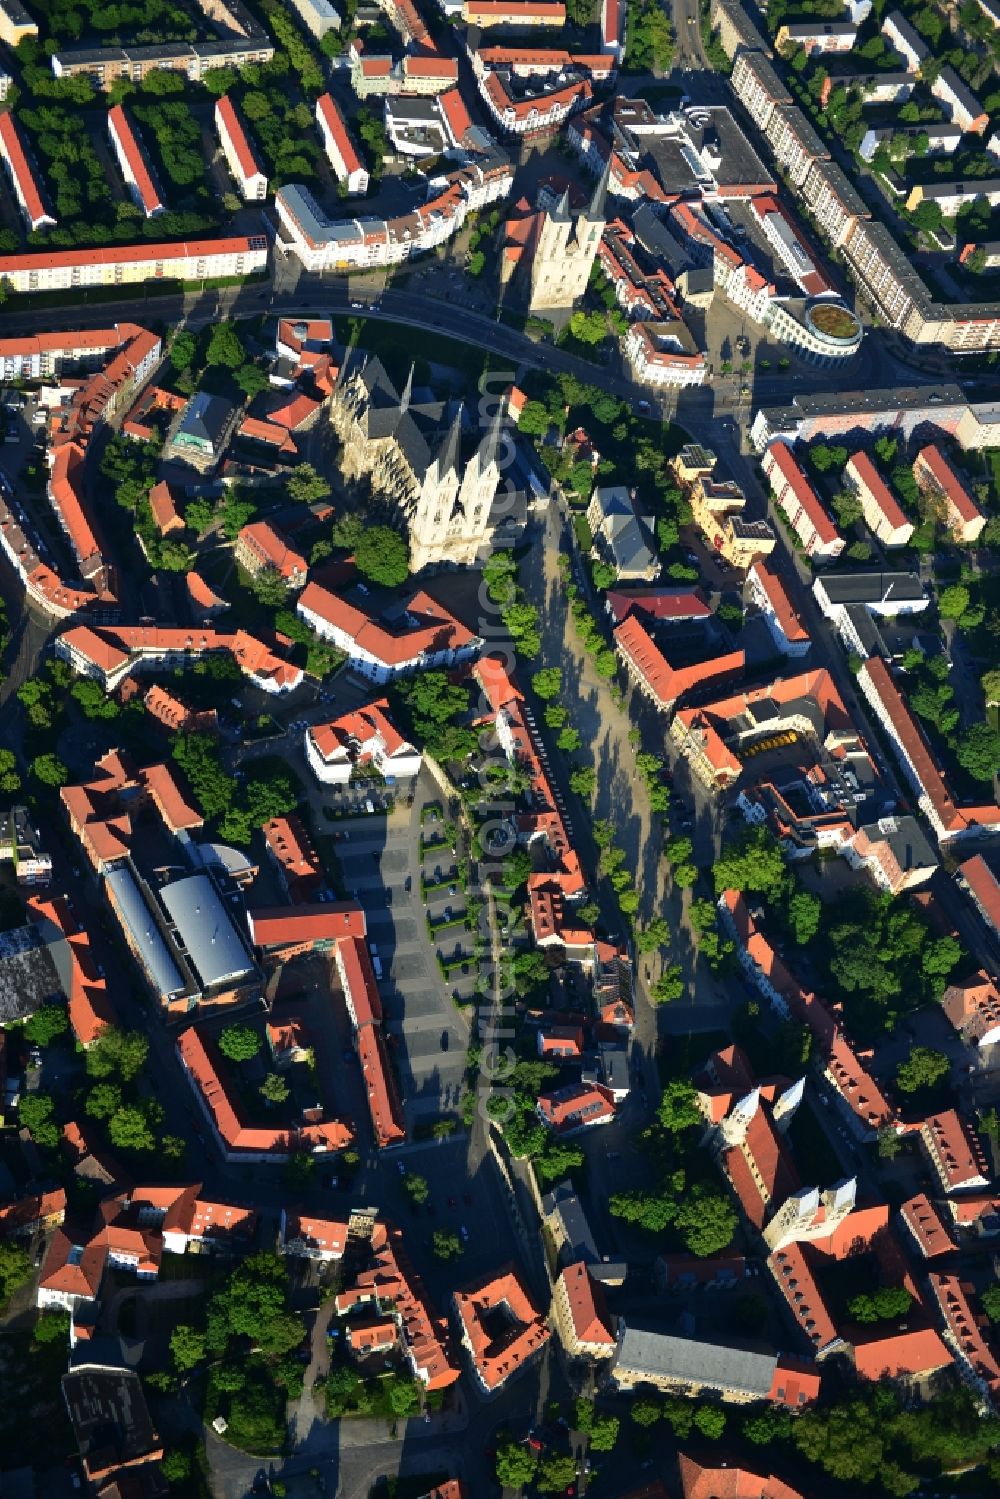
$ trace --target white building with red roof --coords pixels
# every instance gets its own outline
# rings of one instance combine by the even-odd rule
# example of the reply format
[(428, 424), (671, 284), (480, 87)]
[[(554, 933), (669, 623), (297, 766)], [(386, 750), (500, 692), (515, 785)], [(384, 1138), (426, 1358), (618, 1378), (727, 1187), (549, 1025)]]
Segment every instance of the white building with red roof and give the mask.
[[(245, 631), (224, 633), (205, 628), (185, 628), (150, 626), (78, 626), (70, 628), (57, 637), (55, 651), (79, 675), (97, 679), (109, 693), (134, 672), (146, 669), (159, 670), (188, 666), (208, 654), (227, 652), (254, 685), (274, 696), (295, 689), (303, 680), (303, 670)], [(275, 640), (282, 650), (292, 645), (284, 636)]]
[(401, 617), (391, 625), (375, 619), (358, 607), (314, 582), (308, 583), (295, 605), (299, 615), (324, 639), (330, 641), (347, 654), (351, 669), (375, 682), (385, 683), (397, 676), (472, 659), (481, 650), (482, 642), (439, 602), (422, 590), (408, 600)]
[(57, 221), (44, 204), (41, 184), (29, 158), (23, 136), (12, 112), (8, 109), (0, 113), (0, 156), (7, 170), (14, 194), (30, 230), (54, 226)]
[(241, 195), (246, 201), (260, 201), (267, 197), (268, 179), (260, 164), (241, 120), (232, 101), (227, 94), (215, 102), (215, 124), (229, 169), (239, 187)]
[(988, 1046), (1000, 1041), (1000, 991), (995, 980), (983, 968), (969, 979), (948, 986), (942, 999), (942, 1010), (955, 1029), (970, 1046)]
[(866, 453), (859, 450), (850, 457), (844, 471), (847, 482), (861, 500), (865, 523), (880, 542), (888, 548), (908, 545), (915, 528)]
[(947, 1195), (985, 1190), (990, 1186), (991, 1179), (987, 1162), (982, 1147), (971, 1126), (955, 1109), (947, 1109), (926, 1118), (920, 1126), (919, 1137), (929, 1162), (936, 1174), (942, 1190)]
[(601, 52), (611, 56), (620, 63), (624, 54), (624, 48), (626, 13), (626, 0), (602, 0), (601, 13)]
[(387, 699), (379, 699), (328, 722), (309, 726), (304, 737), (306, 759), (317, 778), (323, 784), (347, 784), (355, 770), (371, 766), (390, 782), (411, 779), (418, 774), (422, 763), (422, 754), (397, 731), (391, 719)]
[(203, 280), (218, 277), (249, 276), (267, 269), (268, 241), (264, 234), (210, 238), (174, 243), (145, 242), (112, 247), (83, 247), (66, 251), (32, 252), (0, 256), (0, 283), (17, 293), (135, 284), (148, 280)]
[(616, 1345), (614, 1320), (608, 1310), (603, 1286), (592, 1277), (585, 1261), (578, 1261), (565, 1267), (558, 1276), (553, 1291), (550, 1318), (568, 1356), (573, 1359), (604, 1360), (613, 1356)]
[(543, 1124), (557, 1135), (568, 1136), (612, 1122), (616, 1112), (614, 1105), (599, 1087), (580, 1082), (569, 1084), (552, 1092), (540, 1095), (536, 1103), (536, 1113)]
[(696, 348), (689, 330), (683, 320), (665, 321), (649, 319), (632, 323), (624, 340), (625, 351), (637, 379), (652, 386), (684, 388), (702, 384), (707, 376), (707, 364), (704, 353)]
[(107, 124), (109, 139), (114, 149), (122, 174), (135, 202), (142, 210), (147, 220), (165, 212), (165, 206), (155, 182), (139, 135), (120, 104), (109, 110)]
[(807, 478), (788, 443), (777, 440), (769, 444), (762, 458), (762, 468), (771, 486), (775, 501), (801, 542), (807, 555), (821, 562), (832, 561), (840, 555), (846, 544), (814, 488)]
[(802, 657), (808, 652), (811, 641), (800, 614), (793, 604), (783, 581), (775, 569), (762, 559), (758, 559), (752, 564), (747, 577), (748, 596), (763, 618), (776, 647), (784, 655), (793, 659)]
[(322, 93), (316, 101), (316, 118), (323, 141), (325, 153), (338, 180), (346, 185), (348, 193), (361, 195), (367, 192), (369, 183), (369, 174), (362, 164), (339, 109), (329, 93)]
[(933, 497), (941, 506), (945, 523), (959, 541), (970, 543), (976, 541), (986, 522), (986, 518), (950, 462), (937, 445), (931, 443), (920, 450), (912, 466), (913, 475), (919, 488)]
[(236, 559), (253, 578), (265, 570), (277, 573), (290, 589), (296, 590), (305, 586), (308, 570), (308, 560), (292, 548), (271, 522), (262, 520), (248, 523), (237, 536), (234, 552)]

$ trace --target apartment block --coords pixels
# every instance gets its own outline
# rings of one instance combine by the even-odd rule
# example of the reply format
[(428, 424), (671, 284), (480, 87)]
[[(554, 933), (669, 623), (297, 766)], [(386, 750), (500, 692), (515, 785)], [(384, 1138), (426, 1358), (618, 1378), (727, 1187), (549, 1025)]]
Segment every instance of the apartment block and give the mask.
[(861, 500), (865, 523), (880, 542), (888, 548), (904, 546), (908, 543), (915, 529), (866, 453), (859, 451), (851, 456), (844, 470), (847, 482)]
[(266, 269), (269, 245), (265, 234), (207, 239), (176, 243), (144, 243), (115, 247), (0, 256), (0, 283), (17, 292), (72, 289), (77, 287), (131, 284), (153, 279), (202, 280), (218, 277), (253, 275)]
[(331, 30), (339, 30), (341, 25), (341, 16), (329, 0), (291, 0), (292, 7), (307, 30), (316, 40), (320, 40)]
[(37, 24), (20, 0), (0, 0), (0, 40), (10, 48), (15, 49), (20, 41), (26, 37), (37, 37), (39, 33)]
[(849, 22), (817, 22), (782, 24), (775, 37), (775, 47), (781, 53), (787, 48), (795, 52), (801, 48), (809, 56), (851, 52), (857, 39), (857, 26)]
[(792, 99), (768, 58), (761, 52), (743, 50), (738, 53), (735, 59), (731, 76), (731, 85), (737, 97), (760, 129), (766, 133), (774, 110), (777, 105), (792, 105)]
[(910, 71), (917, 72), (930, 55), (930, 49), (927, 43), (900, 11), (894, 10), (884, 17), (881, 27), (881, 35), (899, 56), (903, 58)]
[(326, 155), (339, 181), (345, 184), (349, 193), (361, 195), (367, 192), (369, 181), (369, 174), (363, 166), (347, 131), (346, 125), (336, 104), (329, 93), (322, 93), (316, 101), (316, 117), (324, 145)]
[(764, 559), (756, 559), (750, 568), (747, 578), (748, 599), (760, 611), (777, 649), (784, 655), (792, 659), (801, 658), (809, 651), (810, 637), (799, 613), (796, 609), (779, 574)]
[(946, 110), (952, 122), (968, 133), (984, 134), (989, 124), (989, 117), (974, 94), (950, 65), (944, 65), (931, 85), (931, 93)]
[(116, 105), (108, 112), (108, 135), (115, 152), (121, 171), (135, 203), (141, 208), (146, 218), (150, 219), (164, 212), (165, 207), (154, 181), (141, 141), (121, 105)]
[(260, 201), (267, 197), (268, 179), (260, 166), (242, 123), (230, 98), (226, 95), (217, 100), (215, 108), (215, 121), (218, 134), (230, 171), (238, 185), (242, 196), (247, 201)]
[(839, 248), (846, 242), (858, 221), (869, 217), (869, 211), (864, 201), (839, 166), (830, 161), (816, 160), (812, 164), (804, 183), (802, 193), (804, 203), (834, 246)]
[(770, 444), (763, 456), (762, 466), (771, 486), (776, 503), (786, 517), (808, 556), (821, 562), (835, 560), (844, 549), (845, 541), (836, 528), (815, 490), (806, 477), (789, 446), (780, 440)]
[(794, 187), (802, 187), (813, 163), (818, 160), (829, 160), (830, 153), (802, 110), (793, 105), (776, 104), (765, 132), (766, 137), (779, 164), (785, 168)]
[(57, 221), (44, 205), (41, 183), (28, 156), (25, 141), (11, 111), (7, 109), (0, 114), (0, 156), (7, 170), (13, 192), (30, 230), (54, 226)]
[(986, 519), (965, 485), (939, 447), (933, 443), (922, 448), (913, 463), (913, 476), (921, 490), (932, 496), (942, 507), (944, 521), (957, 540), (968, 543), (975, 542), (985, 525)]

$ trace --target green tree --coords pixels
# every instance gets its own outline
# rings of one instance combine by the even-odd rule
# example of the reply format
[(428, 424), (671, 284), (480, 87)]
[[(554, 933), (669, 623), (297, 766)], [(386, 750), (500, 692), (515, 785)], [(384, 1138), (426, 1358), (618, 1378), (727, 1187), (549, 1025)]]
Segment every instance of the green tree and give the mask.
[(536, 1483), (539, 1492), (556, 1494), (565, 1493), (568, 1487), (574, 1483), (576, 1476), (576, 1459), (570, 1454), (549, 1452), (543, 1454), (538, 1464)]
[(52, 753), (44, 753), (34, 758), (29, 768), (33, 777), (44, 785), (55, 787), (67, 784), (69, 779), (69, 774), (66, 766)]
[(259, 1033), (247, 1025), (235, 1023), (226, 1027), (221, 1033), (218, 1044), (223, 1055), (235, 1062), (245, 1062), (255, 1057), (261, 1049), (262, 1043)]
[(293, 470), (286, 482), (286, 491), (290, 499), (298, 503), (313, 503), (324, 500), (329, 497), (331, 490), (330, 482), (310, 464), (303, 463)]
[(541, 700), (548, 702), (559, 697), (562, 689), (562, 674), (561, 669), (554, 667), (547, 667), (534, 672), (531, 679), (533, 688), (536, 694)]
[(37, 1092), (28, 1094), (21, 1098), (18, 1109), (19, 1124), (27, 1130), (35, 1144), (45, 1148), (54, 1148), (58, 1146), (61, 1136), (60, 1129), (56, 1121), (54, 1100), (48, 1095)]
[(398, 533), (386, 526), (371, 526), (363, 532), (354, 550), (354, 561), (360, 573), (371, 581), (389, 588), (399, 587), (409, 575), (409, 556), (406, 542)]
[(89, 1116), (100, 1119), (108, 1119), (116, 1113), (122, 1104), (122, 1091), (116, 1084), (108, 1082), (99, 1082), (94, 1085), (87, 1094), (85, 1105), (85, 1111)]
[(205, 1335), (190, 1325), (184, 1323), (176, 1325), (170, 1337), (170, 1350), (172, 1359), (178, 1372), (185, 1373), (204, 1361), (207, 1351)]
[(982, 674), (980, 680), (987, 705), (995, 705), (1000, 704), (1000, 669), (990, 669)]
[(713, 872), (716, 893), (720, 894), (727, 889), (773, 895), (781, 888), (786, 876), (785, 862), (780, 846), (767, 829), (756, 827), (745, 831), (724, 849), (714, 865)]
[(938, 595), (938, 610), (942, 619), (959, 620), (969, 607), (970, 599), (969, 589), (964, 584), (959, 583), (946, 586)]
[(30, 1279), (32, 1271), (31, 1258), (28, 1249), (8, 1239), (2, 1239), (0, 1243), (0, 1307), (4, 1307), (14, 1292)]
[(956, 752), (957, 759), (962, 766), (974, 779), (985, 782), (992, 782), (1000, 765), (1000, 736), (988, 723), (980, 722), (973, 725), (960, 736)]
[(595, 1451), (611, 1451), (617, 1442), (621, 1421), (616, 1417), (599, 1413), (593, 1401), (580, 1397), (575, 1403), (575, 1428), (589, 1437), (591, 1448)]
[(135, 1105), (124, 1105), (108, 1120), (108, 1132), (111, 1143), (117, 1148), (144, 1152), (154, 1150), (156, 1142), (153, 1133), (142, 1110)]
[(280, 608), (288, 599), (288, 585), (277, 568), (269, 566), (261, 569), (252, 580), (251, 587), (257, 601), (267, 607)]
[(636, 941), (639, 953), (647, 953), (655, 951), (659, 948), (667, 945), (670, 938), (670, 929), (665, 917), (659, 916), (654, 918), (638, 933)]
[(682, 997), (685, 987), (680, 967), (676, 965), (668, 965), (657, 979), (652, 983), (650, 991), (654, 1002), (658, 1004), (670, 1003)]
[(269, 380), (266, 372), (254, 363), (246, 363), (235, 372), (235, 382), (247, 397), (251, 399), (269, 387)]
[(409, 1173), (406, 1177), (404, 1183), (405, 1189), (412, 1202), (419, 1204), (426, 1202), (430, 1194), (430, 1189), (426, 1177), (416, 1173)]
[(896, 1072), (896, 1084), (903, 1093), (914, 1093), (921, 1089), (932, 1087), (949, 1073), (950, 1065), (946, 1056), (940, 1052), (927, 1047), (915, 1046), (906, 1061), (900, 1063)]
[(38, 1046), (48, 1046), (56, 1037), (65, 1033), (69, 1027), (68, 1012), (63, 1004), (44, 1004), (29, 1018), (24, 1027), (25, 1039)]
[(696, 1126), (702, 1123), (702, 1117), (697, 1101), (697, 1092), (693, 1084), (686, 1077), (670, 1080), (664, 1089), (657, 1111), (658, 1118), (662, 1126), (674, 1134)]
[(650, 1427), (661, 1419), (662, 1411), (659, 1404), (651, 1400), (640, 1399), (634, 1402), (630, 1410), (631, 1420), (641, 1427)]
[(693, 1424), (704, 1437), (711, 1440), (718, 1440), (723, 1436), (726, 1425), (726, 1413), (718, 1407), (704, 1405), (698, 1407), (694, 1414)]
[(282, 1103), (289, 1097), (290, 1089), (286, 1079), (276, 1072), (270, 1072), (266, 1076), (259, 1089), (260, 1095), (267, 1103), (276, 1104)]
[(571, 790), (584, 801), (588, 802), (592, 799), (597, 783), (597, 771), (591, 767), (578, 766), (570, 773), (569, 782)]
[(86, 1069), (89, 1076), (100, 1079), (117, 1076), (124, 1082), (130, 1082), (143, 1070), (148, 1056), (149, 1042), (146, 1036), (139, 1032), (122, 1030), (114, 1027), (106, 1027), (100, 1034), (96, 1042), (86, 1051)]
[(496, 1477), (502, 1487), (520, 1490), (532, 1482), (537, 1470), (537, 1457), (531, 1449), (514, 1441), (511, 1437), (507, 1436), (497, 1443), (495, 1462)]
[(738, 1222), (737, 1216), (728, 1199), (709, 1189), (696, 1186), (681, 1200), (674, 1218), (675, 1227), (679, 1229), (687, 1249), (697, 1257), (709, 1257), (728, 1247), (732, 1241)]
[(191, 1476), (191, 1460), (189, 1454), (181, 1448), (174, 1448), (165, 1452), (160, 1463), (160, 1468), (164, 1477), (171, 1486), (186, 1486)]
[(794, 942), (798, 945), (804, 945), (812, 939), (819, 927), (822, 909), (820, 899), (811, 892), (800, 888), (793, 891), (789, 898), (786, 909), (787, 923)]
[(226, 321), (214, 325), (205, 354), (206, 362), (209, 366), (221, 366), (234, 371), (241, 367), (245, 360), (244, 348), (233, 323)]
[(1000, 1284), (993, 1284), (982, 1292), (980, 1299), (984, 1311), (992, 1323), (1000, 1323)]
[(171, 341), (169, 349), (169, 357), (175, 371), (179, 373), (189, 369), (193, 363), (197, 352), (197, 340), (194, 334), (186, 330), (178, 330)]
[(446, 1261), (459, 1257), (463, 1253), (461, 1241), (456, 1233), (446, 1230), (439, 1229), (434, 1232), (432, 1239), (432, 1249), (436, 1258)]
[[(68, 1342), (71, 1323), (70, 1314), (64, 1311), (43, 1311), (38, 1315), (33, 1332), (33, 1339), (36, 1344), (43, 1345)], [(2, 1271), (0, 1271), (0, 1280), (2, 1280)]]
[(0, 749), (0, 792), (11, 794), (15, 793), (20, 789), (21, 781), (16, 769), (16, 758), (12, 751), (5, 749)]

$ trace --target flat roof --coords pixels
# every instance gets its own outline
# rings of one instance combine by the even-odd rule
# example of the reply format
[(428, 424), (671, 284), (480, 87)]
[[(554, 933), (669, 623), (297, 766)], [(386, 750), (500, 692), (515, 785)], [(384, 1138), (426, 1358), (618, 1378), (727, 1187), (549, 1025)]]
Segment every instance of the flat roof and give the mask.
[(196, 874), (168, 884), (159, 891), (160, 900), (168, 913), (203, 985), (208, 988), (227, 980), (239, 978), (255, 971), (254, 965), (233, 921), (211, 879), (205, 874)]
[(846, 572), (842, 573), (825, 573), (817, 581), (832, 604), (867, 603), (883, 603), (889, 600), (904, 601), (915, 601), (924, 599), (926, 595), (919, 576), (912, 572)]

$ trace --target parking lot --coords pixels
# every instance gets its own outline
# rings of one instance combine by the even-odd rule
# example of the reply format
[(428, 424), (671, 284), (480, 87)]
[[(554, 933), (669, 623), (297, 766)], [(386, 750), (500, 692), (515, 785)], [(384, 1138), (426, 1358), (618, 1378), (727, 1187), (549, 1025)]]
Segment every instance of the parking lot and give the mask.
[(453, 1003), (435, 962), (434, 949), (427, 934), (419, 881), (419, 797), (412, 809), (402, 805), (389, 815), (363, 815), (324, 824), (333, 833), (346, 891), (364, 907), (383, 1002), (385, 1026), (399, 1074), (408, 1125), (458, 1107), (469, 1029)]

